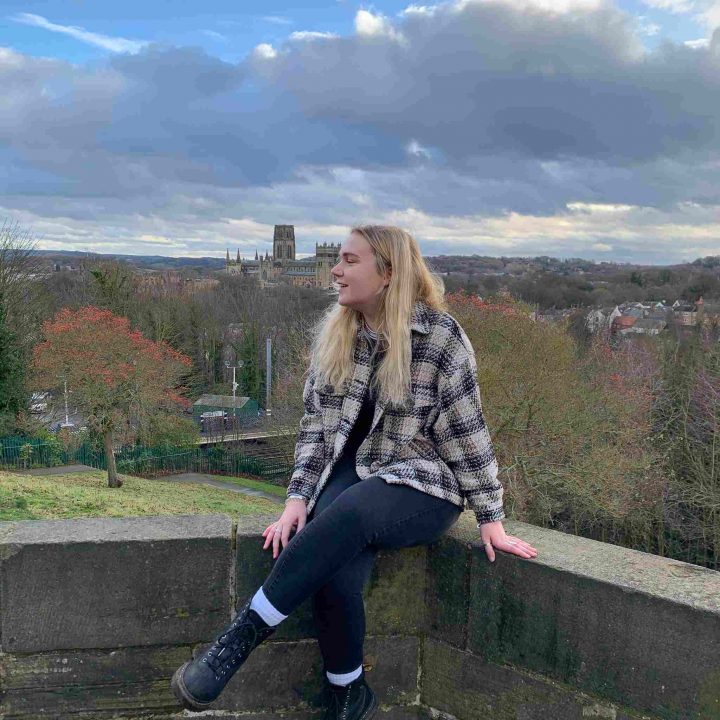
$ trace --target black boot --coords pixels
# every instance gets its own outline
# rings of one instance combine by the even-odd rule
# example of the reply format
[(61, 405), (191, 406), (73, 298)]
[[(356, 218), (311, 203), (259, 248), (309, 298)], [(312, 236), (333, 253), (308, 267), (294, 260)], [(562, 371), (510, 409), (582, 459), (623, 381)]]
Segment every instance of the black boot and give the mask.
[(326, 680), (327, 694), (329, 701), (323, 720), (368, 720), (373, 717), (378, 708), (378, 702), (374, 693), (365, 680), (364, 669), (358, 678), (346, 686), (335, 685)]
[(185, 708), (193, 710), (202, 710), (207, 708), (220, 694), (233, 675), (245, 661), (253, 649), (275, 632), (275, 627), (267, 625), (254, 610), (250, 610), (250, 599), (238, 613), (233, 621), (203, 654), (184, 664), (174, 673), (171, 683), (172, 691)]

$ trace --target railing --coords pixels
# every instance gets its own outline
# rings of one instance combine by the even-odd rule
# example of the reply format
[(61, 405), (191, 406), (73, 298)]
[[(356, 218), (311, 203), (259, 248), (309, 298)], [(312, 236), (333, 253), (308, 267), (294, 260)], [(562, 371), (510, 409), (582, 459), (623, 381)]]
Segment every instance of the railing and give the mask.
[[(240, 449), (232, 448), (203, 448), (197, 447), (189, 448), (132, 446), (115, 451), (117, 472), (151, 478), (174, 473), (193, 472), (233, 476), (254, 475), (280, 485), (292, 472), (292, 459), (281, 453), (265, 453), (260, 458)], [(12, 469), (17, 470), (75, 464), (82, 464), (103, 470), (107, 468), (104, 451), (86, 443), (76, 448), (66, 448), (55, 438), (0, 438), (0, 469)]]
[(104, 462), (104, 452), (85, 443), (77, 447), (67, 449), (57, 438), (37, 438), (7, 437), (0, 439), (0, 469), (24, 469), (50, 467), (72, 464), (85, 464), (94, 467), (101, 467), (100, 462)]

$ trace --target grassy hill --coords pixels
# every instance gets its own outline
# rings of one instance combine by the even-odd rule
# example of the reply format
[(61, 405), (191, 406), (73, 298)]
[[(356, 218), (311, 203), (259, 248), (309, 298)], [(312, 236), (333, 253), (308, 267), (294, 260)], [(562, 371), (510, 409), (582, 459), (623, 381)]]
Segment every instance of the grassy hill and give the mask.
[(203, 485), (183, 484), (160, 480), (150, 480), (124, 475), (122, 488), (108, 488), (106, 472), (100, 471), (38, 477), (0, 471), (0, 520), (51, 519), (63, 519), (85, 517), (113, 517), (170, 514), (207, 514), (224, 513), (232, 516), (260, 513), (280, 513), (283, 507), (263, 498), (248, 496)]

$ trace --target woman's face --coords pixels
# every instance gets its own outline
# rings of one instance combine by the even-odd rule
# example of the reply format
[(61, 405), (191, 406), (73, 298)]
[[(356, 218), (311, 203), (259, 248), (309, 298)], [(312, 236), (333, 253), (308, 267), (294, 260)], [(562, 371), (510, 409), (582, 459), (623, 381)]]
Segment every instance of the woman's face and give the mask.
[(374, 254), (370, 245), (364, 237), (356, 233), (351, 233), (340, 248), (340, 258), (337, 264), (330, 270), (336, 286), (339, 291), (338, 303), (363, 313), (373, 316), (379, 304), (380, 297), (383, 290), (389, 282), (390, 270), (384, 276), (378, 273)]

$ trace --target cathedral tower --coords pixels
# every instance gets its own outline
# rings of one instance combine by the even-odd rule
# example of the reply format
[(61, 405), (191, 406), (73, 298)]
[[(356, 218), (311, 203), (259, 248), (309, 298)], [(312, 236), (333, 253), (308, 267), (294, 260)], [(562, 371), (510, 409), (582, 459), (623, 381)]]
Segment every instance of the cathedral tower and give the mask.
[(316, 281), (317, 286), (323, 288), (330, 288), (332, 285), (332, 277), (329, 270), (338, 262), (338, 257), (342, 243), (333, 244), (335, 243), (316, 243), (316, 265), (315, 269)]
[(293, 225), (274, 225), (273, 250), (273, 259), (282, 261), (287, 260), (295, 260), (295, 237)]

